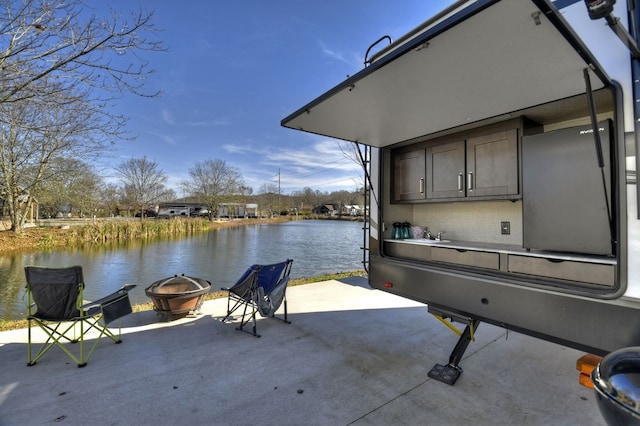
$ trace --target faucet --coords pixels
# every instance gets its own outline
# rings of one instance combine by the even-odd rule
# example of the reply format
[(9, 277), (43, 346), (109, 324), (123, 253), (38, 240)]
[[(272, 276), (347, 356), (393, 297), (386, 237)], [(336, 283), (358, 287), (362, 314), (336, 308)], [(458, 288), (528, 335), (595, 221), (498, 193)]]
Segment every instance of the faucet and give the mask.
[(445, 231), (439, 232), (438, 232), (434, 238), (433, 233), (432, 235), (431, 231), (425, 231), (425, 238), (429, 240), (441, 241), (443, 232)]

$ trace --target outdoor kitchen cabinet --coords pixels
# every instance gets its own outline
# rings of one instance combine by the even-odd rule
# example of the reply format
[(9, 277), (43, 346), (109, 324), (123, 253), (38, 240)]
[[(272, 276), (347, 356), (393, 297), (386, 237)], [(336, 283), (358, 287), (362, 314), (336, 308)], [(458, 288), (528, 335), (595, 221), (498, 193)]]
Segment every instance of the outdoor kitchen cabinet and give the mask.
[(484, 135), (470, 137), (465, 140), (455, 141), (431, 146), (426, 149), (427, 186), (427, 200), (462, 198), (470, 198), (502, 196), (515, 196), (519, 194), (517, 129), (510, 129)]
[(457, 198), (461, 198), (465, 197), (464, 183), (465, 157), (465, 141), (461, 140), (442, 144), (433, 145), (427, 148), (426, 152), (427, 162), (427, 199)]
[(398, 201), (425, 200), (425, 149), (423, 147), (408, 151), (395, 153), (393, 157), (393, 167), (394, 171), (393, 188), (394, 200)]
[(514, 199), (520, 196), (518, 127), (515, 122), (508, 127), (483, 129), (420, 143), (413, 146), (400, 148), (392, 151), (392, 184), (393, 201), (397, 203), (501, 198), (506, 199)]
[(469, 138), (466, 142), (466, 185), (467, 197), (502, 196), (511, 196), (519, 194), (518, 177), (518, 153), (517, 132), (516, 128), (477, 137)]

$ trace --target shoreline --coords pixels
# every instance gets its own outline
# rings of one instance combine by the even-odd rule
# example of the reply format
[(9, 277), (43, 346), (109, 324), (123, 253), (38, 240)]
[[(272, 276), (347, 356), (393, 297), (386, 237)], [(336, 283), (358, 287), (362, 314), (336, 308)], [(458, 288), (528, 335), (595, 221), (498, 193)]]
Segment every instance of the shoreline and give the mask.
[[(4, 255), (10, 256), (20, 252), (26, 253), (52, 250), (67, 245), (68, 241), (66, 237), (69, 233), (69, 226), (51, 227), (27, 228), (21, 233), (15, 233), (11, 231), (0, 231), (0, 257)], [(281, 216), (267, 219), (238, 219), (209, 221), (209, 227), (202, 233), (224, 229), (252, 225), (285, 223), (296, 220), (311, 219), (299, 216)], [(366, 272), (361, 270), (343, 271), (328, 274), (292, 279), (288, 286), (295, 286), (333, 279), (339, 279), (356, 276), (365, 276)], [(10, 319), (0, 318), (0, 331), (26, 328), (27, 320), (19, 319)], [(134, 312), (153, 310), (153, 305), (150, 301), (146, 303), (140, 303), (132, 305)], [(216, 291), (207, 294), (205, 300), (210, 300), (227, 296), (222, 292)], [(44, 237), (56, 243), (45, 248), (39, 244)], [(190, 237), (190, 233), (177, 233), (173, 237)], [(75, 221), (75, 227), (87, 224), (88, 223)], [(101, 245), (110, 243), (96, 242), (91, 244)], [(313, 218), (321, 220), (327, 220), (324, 218)], [(145, 238), (136, 238), (133, 240), (141, 240)], [(332, 218), (327, 218), (331, 220), (339, 220)]]
[[(293, 279), (289, 282), (288, 287), (296, 286), (331, 280), (338, 280), (351, 277), (360, 276), (365, 276), (366, 272), (363, 270), (356, 270), (358, 271), (340, 272), (332, 274), (327, 274), (311, 277)], [(0, 318), (0, 332), (12, 330), (26, 329), (28, 323), (26, 319), (4, 319)], [(132, 313), (149, 311), (153, 310), (153, 304), (151, 301), (146, 303), (132, 305)], [(204, 301), (213, 300), (227, 297), (226, 292), (221, 291), (212, 291), (205, 295)]]

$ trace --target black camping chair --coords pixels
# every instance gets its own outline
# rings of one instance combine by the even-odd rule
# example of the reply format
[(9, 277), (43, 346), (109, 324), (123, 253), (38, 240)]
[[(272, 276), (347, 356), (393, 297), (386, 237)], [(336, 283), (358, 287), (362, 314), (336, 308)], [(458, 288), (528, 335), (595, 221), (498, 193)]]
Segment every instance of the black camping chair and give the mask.
[[(115, 292), (94, 302), (83, 303), (84, 282), (81, 266), (75, 266), (64, 268), (50, 268), (27, 266), (25, 270), (28, 301), (28, 366), (33, 365), (54, 346), (60, 347), (80, 367), (84, 367), (93, 353), (102, 336), (106, 335), (116, 343), (121, 343), (121, 329), (120, 318), (132, 312), (128, 292), (136, 285), (125, 285)], [(32, 323), (38, 325), (46, 334), (46, 341), (40, 347), (35, 357), (32, 351)], [(85, 353), (85, 337), (91, 329), (98, 331), (98, 335), (88, 353)], [(65, 342), (79, 343), (79, 355), (75, 355), (71, 350), (64, 345)], [(118, 335), (114, 334), (106, 325), (118, 319)]]
[[(227, 314), (223, 321), (229, 320), (235, 311), (242, 308), (242, 314), (239, 326), (235, 329), (252, 334), (256, 337), (261, 337), (257, 333), (256, 312), (260, 312), (261, 316), (275, 318), (289, 324), (287, 312), (286, 290), (293, 259), (288, 259), (283, 262), (267, 265), (252, 265), (233, 286), (229, 288), (224, 287), (221, 289), (228, 292)], [(275, 313), (284, 300), (284, 318), (275, 317)], [(252, 331), (245, 330), (244, 327), (251, 320), (253, 324)]]

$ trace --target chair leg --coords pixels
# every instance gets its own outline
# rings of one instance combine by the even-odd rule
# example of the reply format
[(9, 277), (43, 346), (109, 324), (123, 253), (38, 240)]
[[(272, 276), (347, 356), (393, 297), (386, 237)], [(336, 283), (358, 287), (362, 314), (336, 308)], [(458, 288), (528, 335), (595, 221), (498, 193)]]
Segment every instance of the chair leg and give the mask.
[[(246, 333), (251, 334), (255, 337), (259, 338), (261, 335), (257, 333), (257, 328), (256, 311), (255, 307), (251, 306), (250, 308), (250, 303), (246, 303), (245, 302), (241, 320), (240, 321), (240, 325), (235, 329)], [(244, 326), (248, 324), (250, 320), (252, 323), (252, 331), (248, 331), (244, 329)], [(248, 313), (248, 308), (251, 309), (251, 313)]]
[(253, 335), (258, 338), (262, 336), (261, 335), (257, 334), (257, 328), (256, 311), (254, 308), (252, 311), (252, 316), (253, 328), (252, 326)]
[(121, 343), (121, 318), (118, 319), (118, 333), (117, 335), (109, 329), (107, 325), (100, 322), (100, 319), (91, 318), (85, 320), (90, 327), (86, 330), (85, 330), (83, 334), (86, 334), (89, 330), (94, 329), (100, 333), (98, 339), (102, 337), (103, 335), (108, 337), (116, 343), (116, 344)]
[(45, 323), (37, 320), (35, 322), (41, 330), (42, 330), (46, 333), (47, 337), (46, 341), (41, 345), (36, 355), (33, 357), (32, 341), (31, 320), (29, 320), (28, 337), (28, 366), (32, 366), (45, 354), (54, 346), (59, 346), (63, 352), (64, 352), (78, 364), (83, 362), (65, 347), (62, 341), (63, 339), (68, 342), (75, 343), (77, 342), (76, 337), (72, 338), (67, 337), (67, 334), (71, 331), (75, 332), (75, 322), (72, 322), (67, 328), (62, 331), (59, 330), (63, 323), (57, 323), (55, 327), (51, 327)]
[(27, 366), (32, 366), (36, 363), (32, 359), (32, 346), (31, 348), (32, 342), (31, 344), (32, 336), (31, 330), (32, 324), (32, 320), (28, 318), (28, 342), (27, 346), (28, 358)]
[(284, 319), (283, 321), (288, 324), (291, 324), (291, 321), (288, 320), (288, 316), (287, 303), (286, 295), (285, 294), (284, 301)]
[[(35, 323), (47, 334), (47, 338), (34, 356), (33, 351), (32, 332), (31, 327), (34, 320), (28, 319), (28, 346), (27, 344), (28, 360), (27, 365), (32, 366), (46, 353), (54, 346), (59, 346), (61, 350), (65, 353), (76, 363), (79, 368), (86, 366), (89, 360), (103, 336), (107, 336), (116, 343), (121, 343), (121, 322), (118, 318), (118, 335), (114, 334), (107, 326), (101, 323), (99, 318), (86, 318), (83, 320), (72, 322), (68, 327), (61, 329), (63, 323), (57, 323), (55, 327), (52, 327), (35, 319)], [(99, 332), (87, 353), (85, 343), (85, 336), (92, 328)], [(79, 355), (75, 354), (64, 345), (64, 341), (78, 344)], [(74, 337), (67, 337), (71, 332)], [(77, 329), (79, 326), (79, 334)]]
[(284, 317), (282, 318), (276, 316), (275, 312), (269, 317), (275, 319), (276, 319), (281, 321), (287, 324), (291, 324), (291, 321), (288, 320), (288, 315), (287, 304), (286, 295), (283, 301), (284, 307)]
[(225, 317), (223, 318), (223, 322), (227, 320), (231, 313), (230, 308), (230, 294), (227, 298), (227, 313)]
[[(85, 366), (95, 350), (98, 344), (103, 336), (107, 336), (117, 344), (121, 343), (122, 341), (120, 337), (121, 331), (120, 326), (121, 322), (118, 318), (119, 323), (118, 328), (119, 326), (118, 337), (108, 328), (106, 324), (102, 324), (99, 319), (92, 318), (86, 320), (88, 327), (85, 333), (92, 329), (99, 331), (99, 335), (96, 337), (94, 342), (85, 358), (84, 359), (81, 351), (81, 361), (78, 365), (79, 368)], [(82, 341), (82, 345), (84, 345), (84, 334), (83, 332)], [(81, 345), (81, 350), (82, 352), (83, 347)]]
[[(239, 309), (241, 305), (245, 305), (245, 302), (243, 298), (237, 297), (228, 296), (227, 301), (227, 313), (223, 319), (222, 320), (223, 322), (228, 320), (235, 311)], [(234, 300), (233, 307), (231, 304), (232, 298)]]

